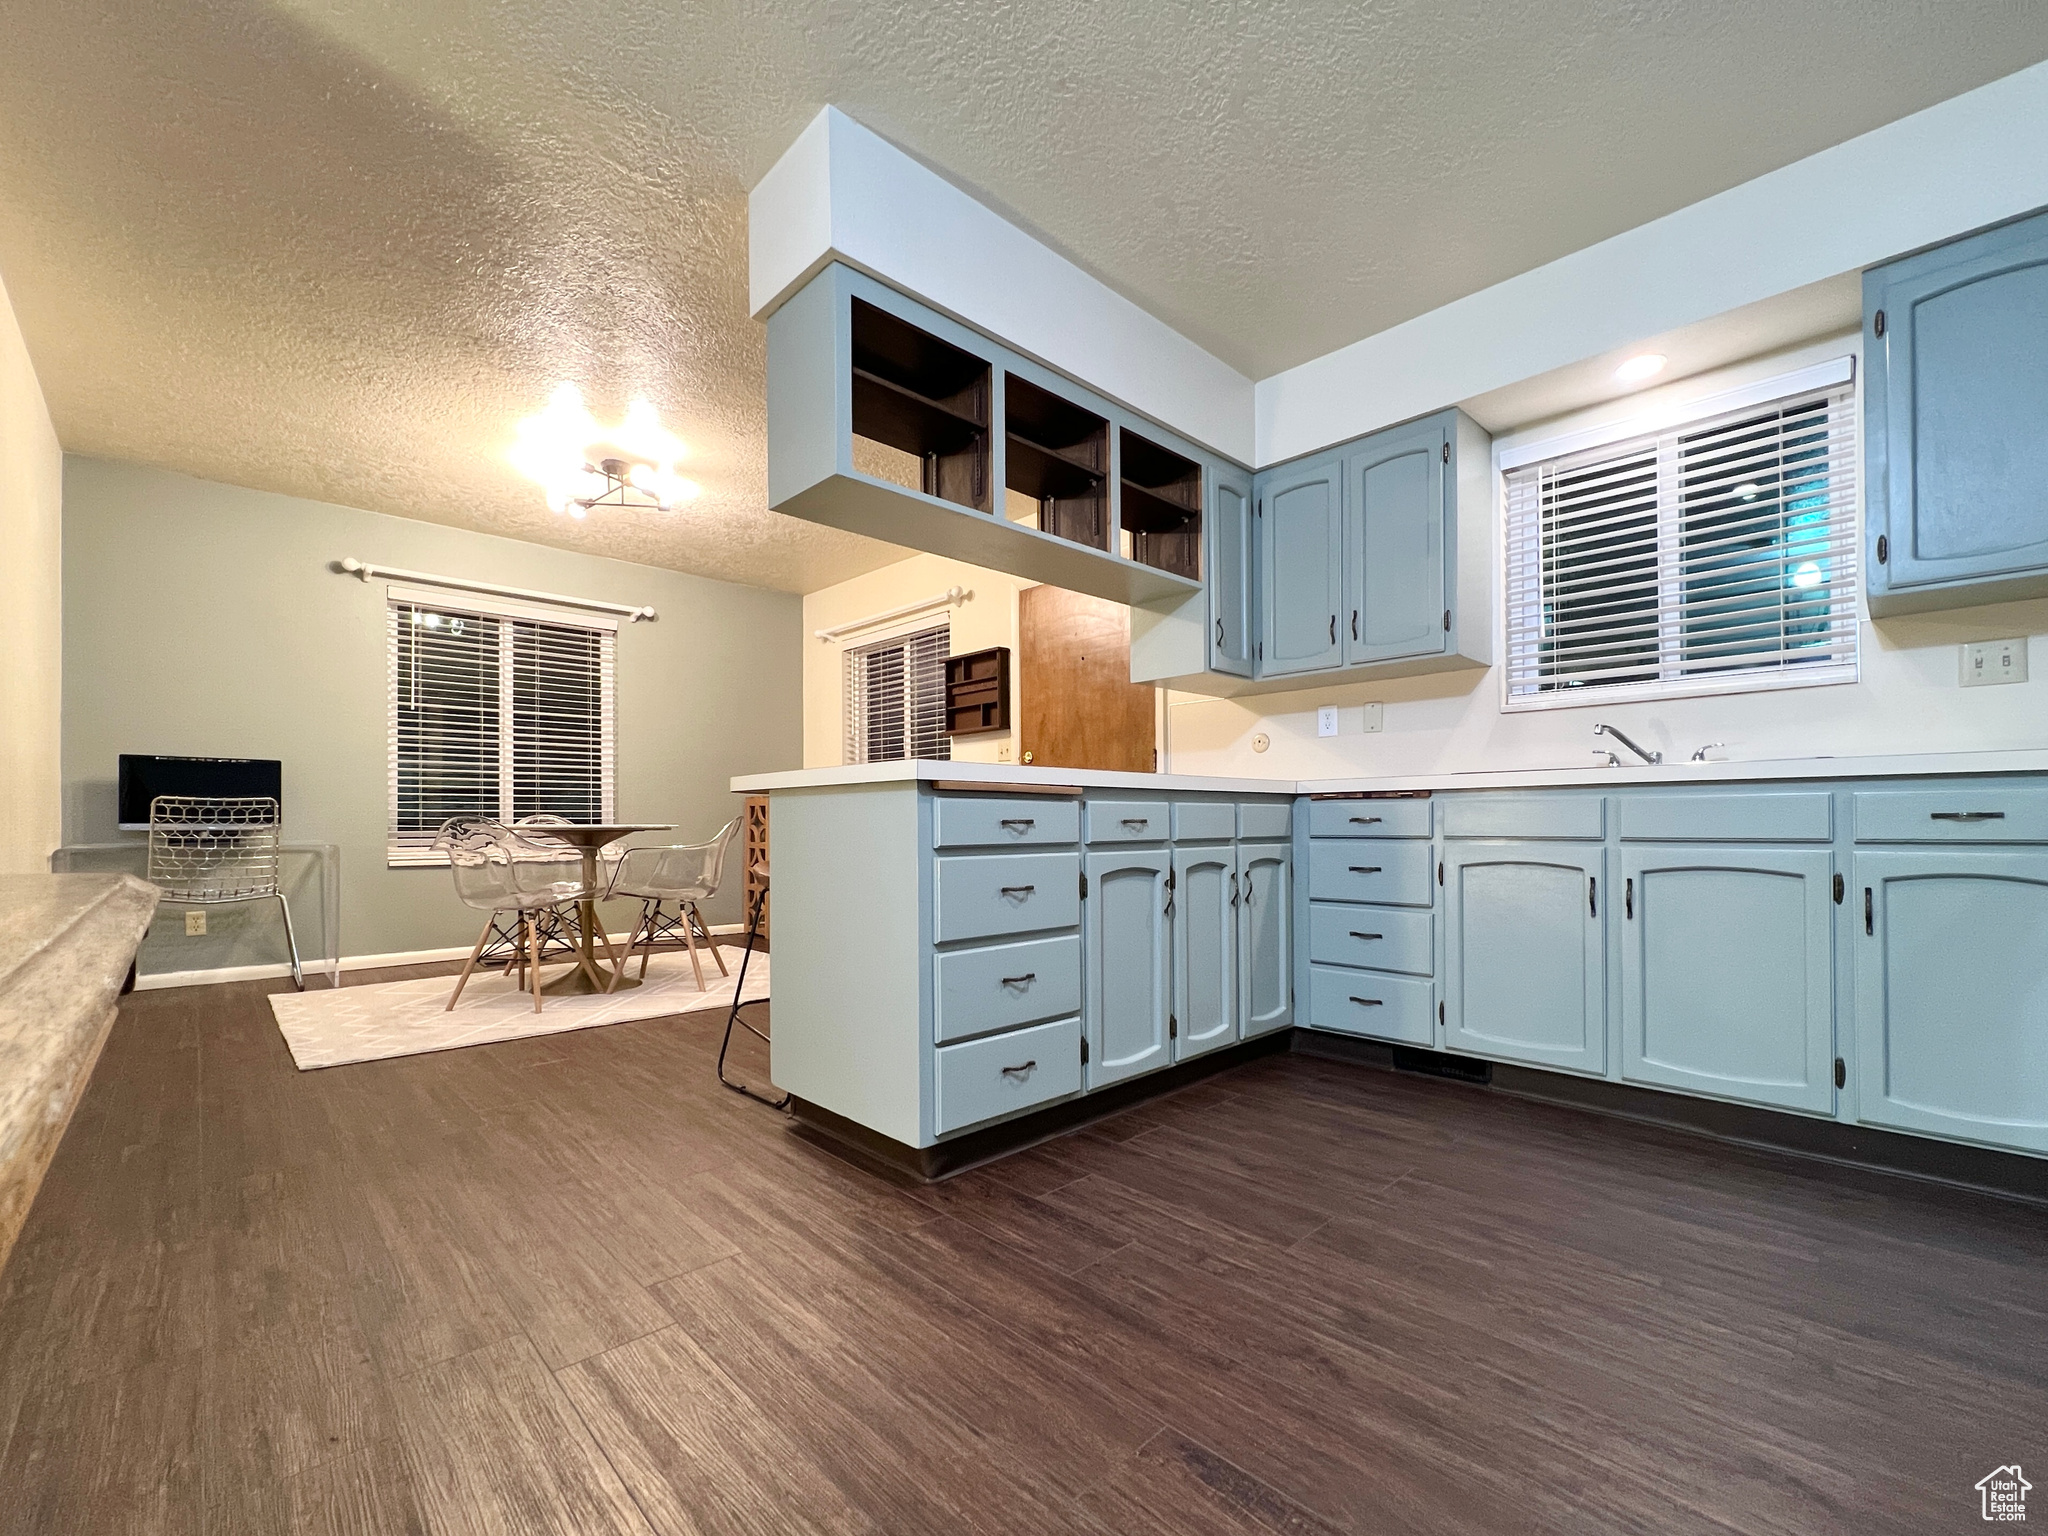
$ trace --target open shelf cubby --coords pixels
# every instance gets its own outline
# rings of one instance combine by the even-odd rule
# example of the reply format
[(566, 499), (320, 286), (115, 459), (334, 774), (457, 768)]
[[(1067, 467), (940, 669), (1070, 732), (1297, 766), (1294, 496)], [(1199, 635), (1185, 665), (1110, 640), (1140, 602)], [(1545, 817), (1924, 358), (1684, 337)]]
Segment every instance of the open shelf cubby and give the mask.
[(920, 465), (918, 490), (978, 511), (991, 511), (989, 415), (990, 363), (856, 297), (851, 302), (852, 431), (855, 435), (914, 457)]
[(1107, 484), (1108, 422), (1103, 418), (1013, 374), (1005, 374), (1005, 487), (1039, 503), (1039, 529), (1072, 542), (1108, 552), (1110, 547)]
[(1196, 580), (1200, 580), (1202, 533), (1202, 472), (1200, 464), (1124, 428), (1121, 433), (1120, 529), (1128, 538), (1128, 557), (1141, 564)]
[(1010, 648), (997, 647), (946, 660), (946, 733), (955, 736), (989, 733), (1010, 729)]

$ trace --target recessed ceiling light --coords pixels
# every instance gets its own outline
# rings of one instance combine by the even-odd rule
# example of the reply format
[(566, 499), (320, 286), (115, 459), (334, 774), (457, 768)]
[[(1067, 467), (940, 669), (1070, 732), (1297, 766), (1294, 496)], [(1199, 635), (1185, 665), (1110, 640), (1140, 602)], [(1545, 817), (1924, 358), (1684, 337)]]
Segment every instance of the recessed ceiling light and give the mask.
[(1621, 382), (1634, 383), (1646, 380), (1656, 375), (1665, 367), (1667, 360), (1665, 354), (1647, 353), (1630, 358), (1617, 368), (1615, 376)]

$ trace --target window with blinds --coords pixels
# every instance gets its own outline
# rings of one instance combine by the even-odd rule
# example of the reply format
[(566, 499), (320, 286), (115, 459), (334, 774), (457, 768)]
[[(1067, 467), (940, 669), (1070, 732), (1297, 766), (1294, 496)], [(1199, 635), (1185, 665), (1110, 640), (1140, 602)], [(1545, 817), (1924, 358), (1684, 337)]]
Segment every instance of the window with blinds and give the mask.
[(1590, 447), (1506, 470), (1507, 709), (1853, 681), (1857, 674), (1854, 391), (1845, 383), (1744, 406), (1650, 435)]
[(950, 759), (950, 737), (946, 732), (945, 675), (950, 649), (949, 624), (846, 651), (846, 728), (845, 759), (849, 764), (907, 759)]
[(459, 815), (511, 821), (543, 811), (576, 821), (606, 821), (611, 817), (613, 777), (613, 678), (615, 630), (569, 616), (553, 619), (477, 611), (395, 598), (388, 603), (390, 684), (389, 751), (389, 858), (395, 864), (439, 862), (430, 847), (442, 822)]

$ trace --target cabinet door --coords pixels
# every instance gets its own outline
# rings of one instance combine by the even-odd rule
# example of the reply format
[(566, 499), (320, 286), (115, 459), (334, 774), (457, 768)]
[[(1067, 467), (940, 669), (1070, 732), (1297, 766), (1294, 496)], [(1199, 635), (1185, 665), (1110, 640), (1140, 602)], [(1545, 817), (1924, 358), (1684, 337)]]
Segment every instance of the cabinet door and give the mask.
[(1826, 849), (1732, 849), (1646, 846), (1626, 848), (1619, 856), (1622, 960), (1623, 1076), (1630, 1080), (1793, 1109), (1832, 1110), (1834, 972), (1832, 856)]
[[(1880, 268), (1866, 277), (1866, 348), (1874, 501), (1870, 522), (1887, 537), (1887, 562), (1871, 566), (1880, 590), (2048, 570), (2048, 435), (2041, 427), (2048, 414), (2048, 218), (2036, 217)], [(1885, 317), (1883, 336), (1874, 335), (1879, 310)]]
[(1084, 902), (1087, 946), (1084, 1025), (1089, 1045), (1088, 1087), (1097, 1087), (1166, 1065), (1170, 1058), (1168, 1019), (1171, 1006), (1170, 935), (1167, 907), (1170, 855), (1164, 848), (1145, 851), (1118, 850), (1087, 855), (1088, 894)]
[(1181, 1060), (1235, 1041), (1238, 1035), (1237, 937), (1238, 879), (1234, 846), (1228, 845), (1177, 849), (1173, 853), (1172, 923), (1174, 979), (1174, 1060)]
[(1439, 422), (1380, 433), (1346, 456), (1344, 535), (1345, 614), (1339, 624), (1346, 665), (1441, 652), (1447, 639), (1443, 545), (1446, 430)]
[(1238, 849), (1239, 1018), (1241, 1036), (1248, 1038), (1293, 1023), (1292, 849), (1290, 844), (1241, 844)]
[(1254, 643), (1253, 518), (1250, 477), (1234, 469), (1219, 467), (1212, 471), (1212, 488), (1208, 502), (1211, 545), (1207, 570), (1211, 622), (1209, 640), (1210, 669), (1243, 677), (1251, 675)]
[(1609, 899), (1601, 849), (1552, 844), (1516, 843), (1448, 846), (1444, 854), (1446, 1049), (1589, 1072), (1605, 1071), (1605, 951), (1599, 903)]
[(1261, 637), (1255, 659), (1256, 674), (1269, 677), (1339, 666), (1343, 655), (1336, 622), (1341, 599), (1342, 497), (1342, 459), (1334, 456), (1276, 471), (1258, 488), (1261, 615)]
[(1956, 850), (1859, 853), (1854, 862), (1857, 1077), (1853, 1084), (1860, 1119), (1868, 1123), (2048, 1153), (2048, 981), (2044, 981), (2043, 940), (2048, 934), (2048, 852)]

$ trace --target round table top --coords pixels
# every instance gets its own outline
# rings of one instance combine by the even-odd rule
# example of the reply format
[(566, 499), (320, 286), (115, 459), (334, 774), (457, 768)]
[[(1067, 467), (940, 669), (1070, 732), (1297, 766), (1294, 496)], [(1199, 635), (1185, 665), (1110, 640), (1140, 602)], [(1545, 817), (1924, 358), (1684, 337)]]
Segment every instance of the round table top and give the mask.
[(595, 848), (633, 833), (672, 830), (674, 824), (602, 824), (549, 823), (518, 828), (527, 836), (557, 840), (582, 848)]

